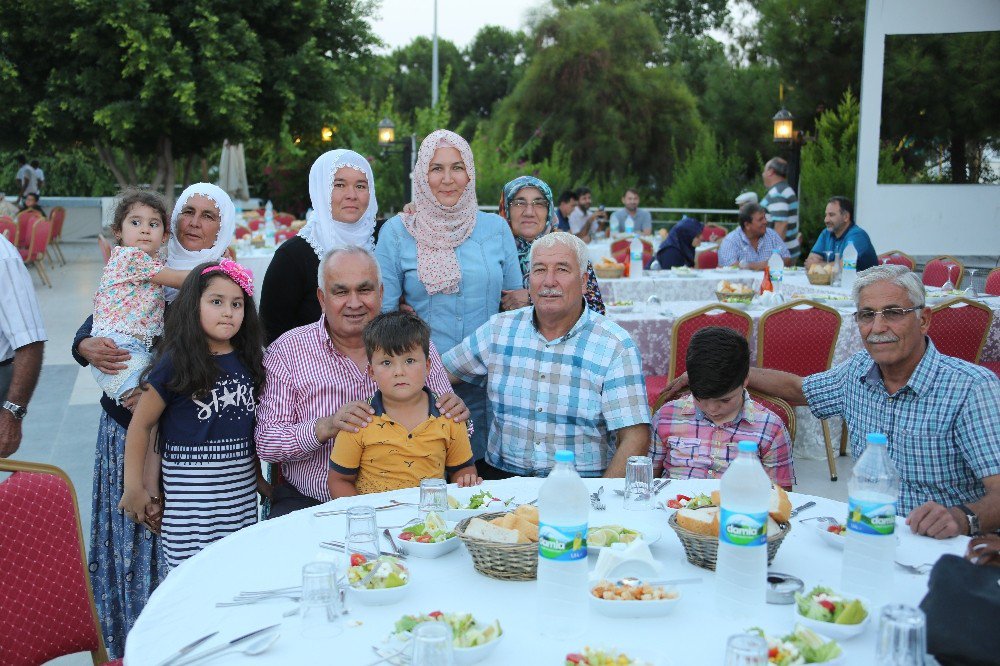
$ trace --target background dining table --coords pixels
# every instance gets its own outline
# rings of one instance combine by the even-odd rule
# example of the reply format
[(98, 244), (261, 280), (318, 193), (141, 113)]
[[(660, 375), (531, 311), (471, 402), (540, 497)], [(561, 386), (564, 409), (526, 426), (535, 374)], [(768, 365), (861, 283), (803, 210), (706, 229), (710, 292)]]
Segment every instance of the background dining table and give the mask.
[[(208, 648), (260, 628), (279, 623), (280, 638), (265, 652), (252, 658), (241, 654), (222, 654), (212, 663), (269, 665), (346, 664), (359, 666), (377, 661), (373, 646), (384, 649), (395, 622), (404, 615), (439, 611), (472, 613), (480, 622), (499, 620), (504, 632), (495, 650), (481, 663), (488, 665), (530, 664), (560, 666), (567, 653), (581, 651), (584, 646), (620, 649), (657, 665), (722, 664), (727, 636), (757, 626), (777, 635), (790, 632), (795, 624), (795, 605), (766, 605), (754, 617), (723, 618), (714, 605), (714, 573), (688, 564), (679, 540), (667, 524), (667, 510), (626, 511), (614, 490), (623, 488), (624, 479), (584, 479), (591, 492), (603, 487), (604, 511), (590, 510), (589, 526), (616, 524), (644, 531), (662, 576), (672, 578), (702, 577), (702, 583), (679, 587), (680, 600), (665, 617), (626, 619), (607, 617), (589, 609), (578, 638), (558, 640), (539, 637), (536, 613), (536, 582), (507, 582), (478, 574), (464, 546), (436, 559), (406, 559), (412, 577), (406, 596), (391, 606), (365, 606), (348, 598), (349, 614), (343, 617), (343, 633), (327, 640), (302, 637), (299, 618), (282, 616), (296, 606), (292, 600), (278, 599), (245, 606), (217, 608), (216, 603), (231, 600), (239, 591), (270, 589), (300, 584), (301, 566), (317, 559), (335, 559), (341, 568), (341, 554), (320, 548), (320, 541), (344, 538), (344, 516), (317, 517), (311, 509), (257, 524), (218, 541), (172, 571), (154, 593), (127, 638), (125, 660), (127, 666), (153, 665), (195, 639), (216, 630), (220, 633), (201, 647)], [(791, 493), (794, 507), (811, 500), (817, 505), (797, 515), (769, 570), (800, 577), (808, 590), (819, 584), (841, 589), (841, 551), (828, 544), (816, 522), (800, 523), (799, 519), (822, 516), (846, 520), (846, 504), (828, 499)], [(899, 522), (896, 560), (911, 564), (934, 563), (943, 553), (964, 554), (967, 537), (938, 540), (913, 535)], [(895, 569), (894, 579), (885, 582), (885, 595), (893, 601), (916, 606), (927, 591), (928, 576)], [(860, 636), (841, 642), (847, 664), (874, 663), (878, 608), (872, 608), (870, 624)], [(516, 478), (483, 484), (495, 495), (521, 504), (537, 498), (543, 478)], [(419, 492), (416, 488), (381, 494), (339, 499), (320, 507), (323, 511), (363, 504), (380, 506), (390, 499), (416, 503)], [(718, 488), (718, 481), (676, 481), (667, 486), (657, 499), (662, 502), (680, 493), (692, 495)], [(414, 505), (376, 512), (379, 525), (399, 525), (416, 516)], [(591, 571), (597, 560), (596, 552), (588, 556)]]

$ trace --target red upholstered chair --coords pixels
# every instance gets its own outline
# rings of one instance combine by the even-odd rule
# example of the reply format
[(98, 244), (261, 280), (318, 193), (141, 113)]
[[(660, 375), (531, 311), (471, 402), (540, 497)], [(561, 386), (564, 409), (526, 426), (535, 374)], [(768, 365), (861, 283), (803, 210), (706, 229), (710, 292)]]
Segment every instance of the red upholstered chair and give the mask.
[(19, 242), (18, 247), (23, 248), (27, 248), (30, 242), (31, 236), (31, 228), (35, 220), (44, 217), (35, 210), (25, 210), (17, 214), (15, 221), (18, 227), (18, 236)]
[(993, 269), (987, 276), (984, 289), (986, 293), (995, 296), (1000, 296), (1000, 268)]
[(993, 313), (990, 308), (978, 302), (961, 297), (956, 297), (931, 308), (932, 316), (928, 334), (939, 352), (973, 363), (978, 363), (993, 319)]
[(907, 254), (897, 250), (892, 250), (878, 255), (879, 264), (885, 263), (890, 264), (901, 265), (906, 267), (913, 271), (916, 265), (914, 260)]
[(721, 326), (731, 328), (748, 339), (754, 321), (746, 312), (718, 303), (700, 308), (678, 318), (674, 323), (671, 334), (671, 354), (668, 379), (672, 380), (686, 371), (686, 353), (691, 338), (699, 329), (711, 326)]
[(251, 235), (253, 233), (246, 226), (238, 225), (235, 230), (235, 238), (240, 239)]
[(8, 241), (17, 248), (18, 242), (18, 234), (19, 230), (17, 225), (11, 217), (7, 216), (0, 216), (0, 231), (5, 233)]
[(65, 265), (66, 261), (61, 250), (61, 235), (65, 219), (66, 212), (64, 207), (60, 206), (56, 206), (51, 209), (49, 213), (49, 220), (52, 226), (49, 243), (53, 250), (57, 254), (61, 264)]
[[(758, 324), (757, 349), (757, 366), (789, 372), (803, 377), (828, 370), (831, 365), (842, 322), (840, 315), (835, 309), (808, 300), (795, 300), (766, 311), (761, 317)], [(837, 481), (837, 474), (829, 428), (825, 420), (822, 424), (831, 481)], [(844, 442), (842, 438), (842, 454)]]
[(18, 249), (25, 264), (29, 267), (34, 266), (43, 282), (51, 289), (52, 285), (44, 268), (44, 260), (51, 231), (51, 225), (47, 219), (39, 216), (31, 220), (25, 226), (30, 236), (27, 248), (19, 247)]
[(948, 255), (943, 255), (933, 259), (927, 263), (923, 272), (922, 279), (924, 286), (939, 287), (945, 284), (949, 277), (949, 266), (958, 266), (958, 271), (954, 268), (950, 268), (951, 274), (951, 279), (956, 288), (960, 285), (964, 274), (964, 267), (962, 263), (953, 257)]
[(246, 225), (250, 230), (255, 232), (259, 230), (262, 226), (264, 224), (264, 220), (261, 218), (254, 218), (247, 221)]
[(647, 395), (647, 402), (652, 407), (655, 405), (666, 387), (668, 381), (666, 376), (658, 375), (650, 375), (645, 378), (645, 382)]
[(754, 390), (749, 390), (750, 397), (759, 403), (775, 414), (781, 419), (789, 433), (792, 440), (794, 440), (796, 432), (796, 420), (794, 408), (788, 403), (782, 399)]
[(98, 235), (98, 243), (102, 256), (105, 266), (109, 261), (112, 253), (112, 244), (102, 235)]
[[(628, 265), (630, 261), (630, 245), (631, 241), (628, 239), (623, 239), (615, 241), (611, 244), (611, 253), (613, 258), (619, 263)], [(652, 261), (654, 256), (652, 243), (644, 240), (640, 240), (643, 246), (643, 262), (644, 268), (648, 268)]]
[(6, 666), (34, 666), (65, 655), (89, 650), (95, 665), (106, 663), (107, 657), (91, 588), (75, 490), (65, 472), (55, 466), (0, 459), (0, 472), (13, 472), (0, 486), (0, 587), (5, 594), (0, 606), (0, 660)]
[(705, 224), (701, 235), (702, 241), (711, 242), (721, 241), (722, 238), (727, 235), (727, 230), (721, 226), (710, 224)]
[(978, 364), (992, 371), (1000, 378), (1000, 362), (996, 361), (982, 361)]
[(696, 263), (698, 269), (713, 269), (718, 267), (718, 252), (714, 250), (706, 250), (696, 255)]
[(291, 225), (295, 220), (295, 216), (289, 213), (276, 213), (274, 216), (274, 221), (276, 225), (287, 227)]
[(284, 228), (286, 229), (279, 229), (275, 234), (275, 244), (278, 244), (293, 237), (297, 235), (297, 231), (295, 230)]

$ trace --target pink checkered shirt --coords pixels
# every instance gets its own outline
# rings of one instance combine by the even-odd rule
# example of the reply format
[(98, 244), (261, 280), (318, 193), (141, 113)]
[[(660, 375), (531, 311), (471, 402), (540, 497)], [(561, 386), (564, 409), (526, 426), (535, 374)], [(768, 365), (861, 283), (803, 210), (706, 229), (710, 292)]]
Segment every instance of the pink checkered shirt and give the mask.
[[(258, 404), (255, 435), (257, 452), (262, 461), (281, 463), (283, 476), (302, 493), (324, 502), (331, 499), (327, 486), (328, 463), (334, 440), (319, 442), (315, 435), (316, 420), (334, 415), (346, 402), (371, 399), (378, 387), (365, 371), (334, 347), (325, 325), (325, 317), (321, 317), (318, 323), (295, 328), (285, 333), (269, 346), (265, 357), (266, 383)], [(431, 342), (430, 353), (431, 366), (427, 381), (428, 388), (437, 395), (453, 392), (438, 353)]]
[(795, 483), (789, 436), (780, 418), (763, 406), (755, 402), (744, 391), (744, 408), (733, 421), (717, 427), (695, 405), (690, 395), (666, 404), (652, 418), (653, 443), (651, 454), (655, 467), (662, 466), (664, 470), (663, 476), (678, 479), (708, 479), (721, 477), (738, 452), (737, 443), (743, 439), (758, 443), (761, 462), (772, 481), (779, 486), (790, 487)]

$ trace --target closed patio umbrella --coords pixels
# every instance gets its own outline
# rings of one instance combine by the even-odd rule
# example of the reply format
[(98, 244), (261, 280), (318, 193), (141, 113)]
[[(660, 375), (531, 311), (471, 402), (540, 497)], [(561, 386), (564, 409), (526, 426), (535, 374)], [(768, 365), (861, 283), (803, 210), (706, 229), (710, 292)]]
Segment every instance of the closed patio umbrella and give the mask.
[(235, 200), (245, 200), (249, 198), (249, 193), (243, 143), (233, 144), (226, 140), (223, 146), (219, 169), (219, 177), (218, 186), (226, 192)]

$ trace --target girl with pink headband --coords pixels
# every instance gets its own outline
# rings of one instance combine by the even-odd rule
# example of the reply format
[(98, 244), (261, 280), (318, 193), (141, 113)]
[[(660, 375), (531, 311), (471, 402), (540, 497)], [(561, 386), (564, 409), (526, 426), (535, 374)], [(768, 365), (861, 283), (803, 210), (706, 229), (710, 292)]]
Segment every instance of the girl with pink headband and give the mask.
[[(225, 259), (195, 267), (183, 284), (168, 316), (164, 339), (145, 381), (149, 388), (139, 400), (126, 436), (123, 495), (119, 507), (135, 522), (145, 522), (145, 507), (158, 498), (161, 473), (164, 501), (161, 536), (167, 568), (172, 568), (214, 541), (257, 521), (256, 491), (269, 495), (270, 490), (262, 478), (252, 442), (257, 399), (265, 380), (261, 327), (253, 297), (253, 273), (234, 261)], [(157, 438), (151, 434), (159, 426)]]

